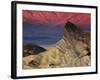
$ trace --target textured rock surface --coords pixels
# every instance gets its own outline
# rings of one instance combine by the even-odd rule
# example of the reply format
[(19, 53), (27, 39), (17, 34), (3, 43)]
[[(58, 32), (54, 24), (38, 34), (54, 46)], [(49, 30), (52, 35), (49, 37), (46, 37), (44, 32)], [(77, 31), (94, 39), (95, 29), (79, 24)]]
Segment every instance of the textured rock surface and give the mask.
[(88, 32), (84, 32), (79, 28), (75, 25), (69, 22), (67, 22), (65, 26), (65, 29), (64, 34), (61, 40), (57, 42), (54, 46), (50, 48), (46, 51), (36, 55), (31, 55), (23, 58), (23, 69), (40, 68), (50, 68), (53, 67), (51, 68), (55, 67), (53, 68), (60, 67), (72, 67), (85, 66), (89, 66), (91, 65), (90, 48), (90, 34)]

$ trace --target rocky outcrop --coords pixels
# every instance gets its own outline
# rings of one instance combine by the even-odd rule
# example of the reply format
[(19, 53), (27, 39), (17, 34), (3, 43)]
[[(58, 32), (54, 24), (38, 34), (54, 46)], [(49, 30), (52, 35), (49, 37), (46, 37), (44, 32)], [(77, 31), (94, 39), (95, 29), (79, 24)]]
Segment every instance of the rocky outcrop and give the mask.
[(87, 32), (82, 31), (80, 28), (70, 22), (67, 22), (65, 25), (64, 36), (63, 34), (62, 39), (57, 42), (54, 46), (50, 48), (47, 51), (43, 52), (39, 53), (41, 54), (35, 55), (31, 55), (23, 58), (23, 69), (27, 69), (27, 66), (29, 66), (28, 69), (30, 66), (30, 70), (32, 68), (51, 68), (55, 67), (53, 68), (60, 67), (74, 67), (85, 66), (89, 66), (91, 65), (90, 48), (90, 34)]
[(89, 54), (87, 53), (91, 51), (89, 50), (90, 48), (90, 36), (88, 32), (84, 32), (78, 27), (70, 22), (68, 22), (65, 26), (64, 36), (62, 38), (59, 42), (56, 42), (58, 43), (54, 46), (56, 47), (61, 51), (64, 53), (69, 51), (73, 51), (69, 53), (73, 54), (71, 53), (73, 53), (77, 55), (78, 56), (86, 55)]

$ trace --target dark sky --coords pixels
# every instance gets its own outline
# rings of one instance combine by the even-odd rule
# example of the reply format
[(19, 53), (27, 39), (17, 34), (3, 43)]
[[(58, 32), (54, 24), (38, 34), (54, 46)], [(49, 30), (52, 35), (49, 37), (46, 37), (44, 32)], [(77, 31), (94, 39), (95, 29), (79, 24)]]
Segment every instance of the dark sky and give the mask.
[(90, 20), (91, 16), (89, 13), (77, 13), (61, 12), (49, 12), (39, 11), (35, 11), (23, 10), (23, 38), (24, 44), (29, 43), (31, 43), (43, 46), (43, 47), (47, 47), (55, 43), (60, 40), (63, 35), (64, 30), (64, 26), (67, 21), (69, 21), (76, 25), (81, 27), (83, 29), (89, 31), (90, 29), (90, 22), (91, 24)]

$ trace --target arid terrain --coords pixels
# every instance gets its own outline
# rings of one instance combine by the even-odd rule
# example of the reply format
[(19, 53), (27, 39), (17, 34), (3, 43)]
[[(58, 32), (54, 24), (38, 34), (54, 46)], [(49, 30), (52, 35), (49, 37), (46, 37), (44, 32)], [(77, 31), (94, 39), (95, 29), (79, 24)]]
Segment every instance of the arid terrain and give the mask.
[[(25, 50), (23, 50), (27, 52), (24, 52), (23, 58), (22, 62), (23, 60), (23, 69), (27, 69), (44, 68), (52, 68), (69, 67), (77, 67), (90, 66), (91, 64), (91, 60), (90, 43), (90, 33), (88, 32), (86, 32), (81, 29), (72, 23), (71, 22), (67, 22), (65, 25), (65, 28), (64, 33), (61, 39), (51, 47), (47, 49), (48, 50), (42, 48), (35, 45), (34, 47), (33, 45), (34, 49), (35, 50), (28, 52)], [(30, 49), (32, 48), (28, 49), (28, 50), (32, 50)], [(24, 48), (27, 49), (27, 48), (28, 47)]]

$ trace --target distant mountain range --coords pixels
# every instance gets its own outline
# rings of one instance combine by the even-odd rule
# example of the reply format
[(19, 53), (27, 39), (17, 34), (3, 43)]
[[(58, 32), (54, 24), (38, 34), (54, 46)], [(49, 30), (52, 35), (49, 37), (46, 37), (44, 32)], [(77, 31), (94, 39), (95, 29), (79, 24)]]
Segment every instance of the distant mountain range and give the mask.
[(73, 67), (86, 66), (90, 66), (91, 64), (91, 60), (90, 56), (91, 58), (90, 45), (90, 34), (89, 32), (85, 32), (77, 26), (70, 22), (68, 22), (65, 24), (65, 28), (64, 33), (61, 39), (56, 43), (55, 44), (55, 45), (47, 50), (42, 50), (45, 52), (40, 52), (39, 54), (35, 55), (30, 55), (26, 57), (23, 58), (23, 69), (41, 68), (49, 68), (64, 67)]
[(27, 44), (23, 46), (23, 57), (25, 57), (31, 55), (36, 55), (40, 53), (41, 52), (46, 51), (46, 49), (34, 44)]

